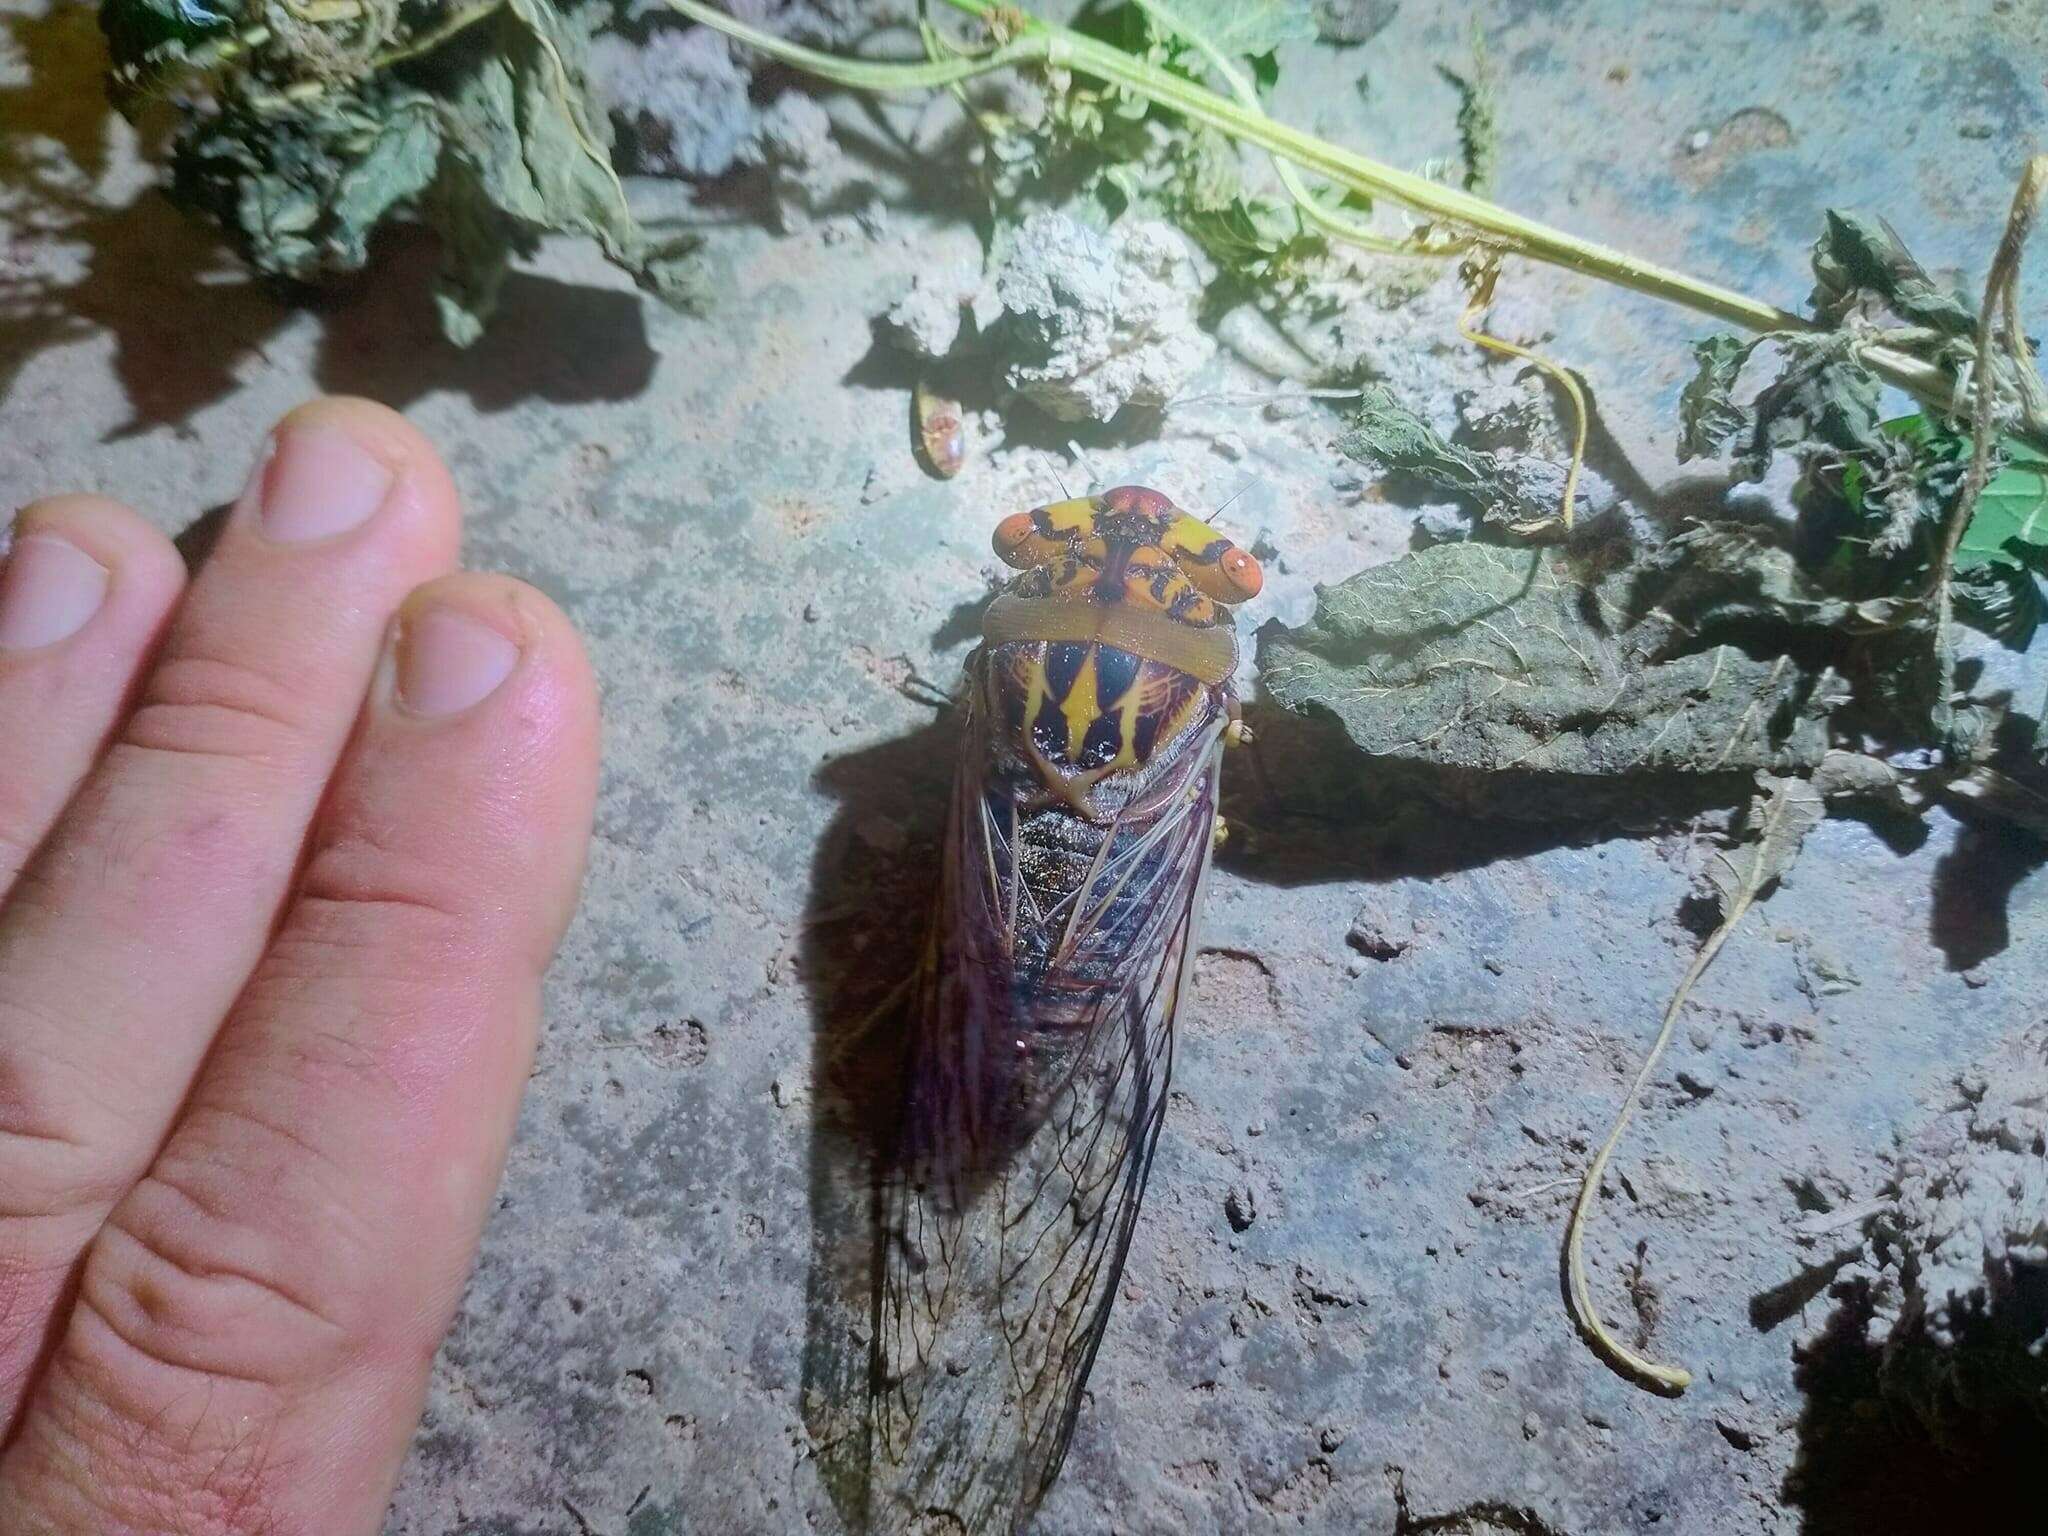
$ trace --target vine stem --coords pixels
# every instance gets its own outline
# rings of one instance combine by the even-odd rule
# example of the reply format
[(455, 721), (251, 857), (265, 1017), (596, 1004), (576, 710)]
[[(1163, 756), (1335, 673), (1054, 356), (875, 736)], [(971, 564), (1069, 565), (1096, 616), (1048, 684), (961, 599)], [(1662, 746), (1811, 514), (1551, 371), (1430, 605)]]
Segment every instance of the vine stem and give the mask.
[[(877, 92), (929, 90), (1029, 62), (1086, 73), (1360, 193), (1389, 199), (1512, 254), (1579, 273), (1755, 331), (1822, 329), (1814, 323), (1775, 305), (1529, 219), (1474, 194), (1404, 171), (1298, 130), (1110, 45), (987, 0), (944, 0), (954, 9), (990, 22), (1001, 14), (1023, 24), (1016, 36), (985, 52), (931, 62), (888, 62), (852, 58), (806, 47), (743, 23), (701, 0), (663, 0), (670, 8), (798, 69), (848, 87)], [(1967, 409), (1967, 393), (1939, 366), (1880, 345), (1868, 345), (1858, 355), (1873, 372), (1948, 417)]]
[[(2006, 323), (2005, 345), (2021, 377), (2032, 372), (2031, 347), (2017, 321), (2017, 291), (2021, 257), (2048, 189), (2048, 154), (2030, 159), (2016, 191), (2005, 231), (1989, 268), (1975, 336), (1976, 369), (1980, 378), (1988, 378), (1995, 363), (1994, 322), (2002, 312)], [(1955, 664), (1954, 648), (1944, 643), (1953, 605), (1952, 580), (1958, 550), (1989, 478), (1991, 450), (1996, 433), (1995, 391), (1987, 387), (1975, 389), (1971, 413), (1971, 455), (1965, 477), (1943, 533), (1931, 584), (1937, 614), (1934, 629), (1937, 659), (1935, 718), (1945, 734), (1952, 729)]]
[[(1778, 783), (1762, 811), (1754, 852), (1726, 896), (1724, 917), (1700, 947), (1668, 1002), (1653, 1044), (1634, 1077), (1607, 1136), (1585, 1172), (1567, 1229), (1565, 1252), (1569, 1294), (1573, 1310), (1593, 1344), (1619, 1369), (1656, 1389), (1678, 1394), (1691, 1384), (1692, 1376), (1684, 1367), (1653, 1361), (1622, 1344), (1600, 1318), (1590, 1287), (1583, 1252), (1584, 1231), (1610, 1158), (1632, 1119), (1643, 1092), (1672, 1039), (1676, 1025), (1697, 984), (1768, 883), (1782, 873), (1786, 844), (1795, 851), (1806, 830), (1821, 815), (1819, 798), (1810, 783), (1792, 777)], [(1775, 846), (1781, 852), (1775, 865), (1769, 855)]]

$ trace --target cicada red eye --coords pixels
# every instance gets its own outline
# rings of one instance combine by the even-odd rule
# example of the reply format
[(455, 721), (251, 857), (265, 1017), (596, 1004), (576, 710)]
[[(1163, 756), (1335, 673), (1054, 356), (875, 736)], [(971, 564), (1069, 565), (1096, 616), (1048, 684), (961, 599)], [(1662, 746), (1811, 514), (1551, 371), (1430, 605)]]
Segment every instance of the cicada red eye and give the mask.
[(992, 540), (994, 552), (1008, 564), (1021, 565), (1029, 563), (1022, 555), (1025, 546), (1036, 537), (1036, 528), (1032, 515), (1028, 512), (1009, 515), (997, 525)]
[(1255, 597), (1262, 590), (1263, 580), (1262, 568), (1256, 558), (1242, 548), (1233, 548), (1224, 555), (1220, 563), (1224, 574), (1236, 592), (1239, 600)]

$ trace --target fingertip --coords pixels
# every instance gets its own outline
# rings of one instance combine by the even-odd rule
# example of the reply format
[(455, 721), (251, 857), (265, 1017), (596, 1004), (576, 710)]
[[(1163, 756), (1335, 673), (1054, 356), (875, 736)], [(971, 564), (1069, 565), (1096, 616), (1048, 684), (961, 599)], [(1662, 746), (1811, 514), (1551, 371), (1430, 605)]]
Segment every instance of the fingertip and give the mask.
[(381, 526), (395, 512), (427, 546), (422, 552), (433, 564), (452, 564), (460, 537), (461, 499), (450, 470), (431, 441), (397, 411), (369, 399), (325, 395), (303, 403), (284, 415), (271, 431), (243, 502), (259, 527), (276, 543), (319, 545), (334, 537), (351, 533), (373, 516)]
[[(425, 850), (453, 838), (447, 858), (495, 865), (548, 891), (543, 949), (551, 950), (572, 909), (594, 818), (599, 764), (599, 708), (596, 682), (581, 638), (561, 608), (534, 587), (505, 575), (461, 573), (426, 582), (402, 603), (394, 629), (379, 713), (383, 721), (357, 748), (356, 781), (370, 800), (386, 801), (418, 824), (418, 846)], [(420, 794), (422, 780), (451, 786), (441, 793)]]
[(575, 745), (595, 754), (596, 686), (584, 646), (573, 624), (555, 602), (527, 583), (500, 574), (462, 572), (435, 579), (415, 589), (400, 607), (395, 628), (391, 702), (402, 711), (422, 719), (441, 719), (477, 707), (509, 683), (532, 704), (535, 692), (555, 700), (556, 725)]
[(401, 413), (372, 399), (339, 395), (315, 397), (291, 409), (278, 422), (270, 435), (278, 440), (296, 431), (315, 429), (340, 433), (367, 450), (397, 474), (412, 470), (434, 470), (445, 476), (446, 468), (432, 442)]
[(15, 516), (12, 541), (35, 537), (57, 538), (91, 559), (107, 573), (109, 606), (117, 600), (131, 610), (142, 609), (160, 616), (169, 613), (186, 582), (186, 566), (170, 538), (129, 507), (104, 496), (79, 493), (53, 496), (30, 503)]

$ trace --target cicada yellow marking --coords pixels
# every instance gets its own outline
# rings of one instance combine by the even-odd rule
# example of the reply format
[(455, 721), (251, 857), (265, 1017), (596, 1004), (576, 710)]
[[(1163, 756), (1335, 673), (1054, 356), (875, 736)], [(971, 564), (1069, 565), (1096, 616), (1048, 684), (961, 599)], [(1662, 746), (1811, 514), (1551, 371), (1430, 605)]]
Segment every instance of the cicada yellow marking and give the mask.
[(1059, 1473), (1130, 1241), (1167, 1099), (1177, 1009), (1191, 982), (1196, 912), (1216, 837), (1221, 751), (1240, 735), (1233, 604), (1260, 590), (1258, 561), (1154, 490), (1126, 487), (1008, 517), (995, 531), (996, 552), (1020, 572), (991, 606), (967, 673), (964, 744), (952, 798), (933, 934), (915, 987), (912, 1059), (899, 1148), (883, 1185), (871, 1376), (871, 1497), (882, 1530), (946, 1510), (973, 1533), (1017, 1530)]

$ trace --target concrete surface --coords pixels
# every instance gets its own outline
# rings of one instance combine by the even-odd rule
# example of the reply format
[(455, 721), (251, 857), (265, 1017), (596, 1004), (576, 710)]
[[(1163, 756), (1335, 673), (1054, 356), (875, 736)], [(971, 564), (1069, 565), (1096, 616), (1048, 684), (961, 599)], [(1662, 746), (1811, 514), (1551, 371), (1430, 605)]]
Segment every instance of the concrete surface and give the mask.
[[(843, 1142), (827, 1126), (817, 1058), (856, 1000), (901, 971), (929, 876), (950, 736), (896, 685), (912, 673), (947, 682), (969, 644), (994, 520), (1051, 494), (1069, 432), (1019, 417), (951, 483), (923, 478), (909, 455), (907, 380), (869, 336), (914, 273), (972, 250), (935, 162), (907, 161), (872, 113), (840, 112), (856, 203), (886, 206), (773, 235), (737, 201), (706, 203), (719, 299), (704, 319), (648, 306), (586, 246), (559, 244), (510, 282), (494, 329), (467, 355), (439, 343), (424, 291), (432, 254), (398, 238), (352, 301), (317, 314), (280, 307), (153, 195), (130, 133), (100, 109), (90, 13), (29, 4), (0, 17), (0, 497), (82, 487), (127, 498), (176, 529), (232, 496), (263, 428), (314, 390), (361, 391), (401, 407), (444, 445), (472, 507), (466, 558), (528, 576), (560, 599), (589, 636), (606, 694), (607, 766), (586, 902), (549, 984), (550, 1020), (500, 1203), (389, 1523), (390, 1536), (837, 1530), (801, 1425), (807, 1303)], [(1873, 1194), (1885, 1156), (2003, 1031), (2040, 1014), (2048, 887), (2022, 849), (1936, 816), (1924, 840), (1831, 820), (1709, 975), (1611, 1173), (1587, 1243), (1597, 1295), (1617, 1326), (1699, 1377), (1683, 1398), (1652, 1397), (1610, 1373), (1577, 1338), (1560, 1299), (1559, 1244), (1574, 1188), (1697, 937), (1683, 919), (1701, 844), (1681, 828), (1647, 836), (1449, 828), (1428, 817), (1357, 839), (1288, 817), (1285, 755), (1235, 769), (1226, 807), (1244, 832), (1221, 866), (1154, 1182), (1065, 1473), (1038, 1532), (1857, 1532), (1930, 1528), (2019, 1469), (1952, 1475), (1875, 1403), (1869, 1355), (1827, 1332), (1831, 1256), (1794, 1240), (1796, 1220)], [(2048, 20), (2037, 4), (1487, 2), (1475, 8), (1503, 69), (1501, 199), (1524, 211), (1791, 304), (1806, 293), (1805, 252), (1830, 202), (1881, 210), (1928, 263), (1980, 276), (2024, 155), (2048, 148)], [(1313, 587), (1405, 550), (1414, 516), (1329, 452), (1332, 418), (1214, 404), (1082, 441), (1104, 481), (1149, 480), (1204, 509), (1279, 552), (1252, 621), (1306, 617)], [(1505, 286), (1522, 319), (1593, 383), (1605, 428), (1595, 466), (1650, 510), (1719, 497), (1719, 480), (1670, 457), (1693, 317), (1554, 274), (1513, 270)], [(1367, 48), (1293, 50), (1296, 119), (1408, 163), (1452, 150), (1453, 93), (1434, 66), (1464, 63), (1465, 11), (1406, 0)], [(1534, 392), (1461, 346), (1428, 299), (1378, 338), (1439, 416), (1461, 391)], [(1273, 388), (1224, 351), (1198, 378), (1205, 389)], [(673, 186), (633, 183), (650, 208), (676, 204)], [(2026, 313), (2043, 316), (2040, 257)]]

